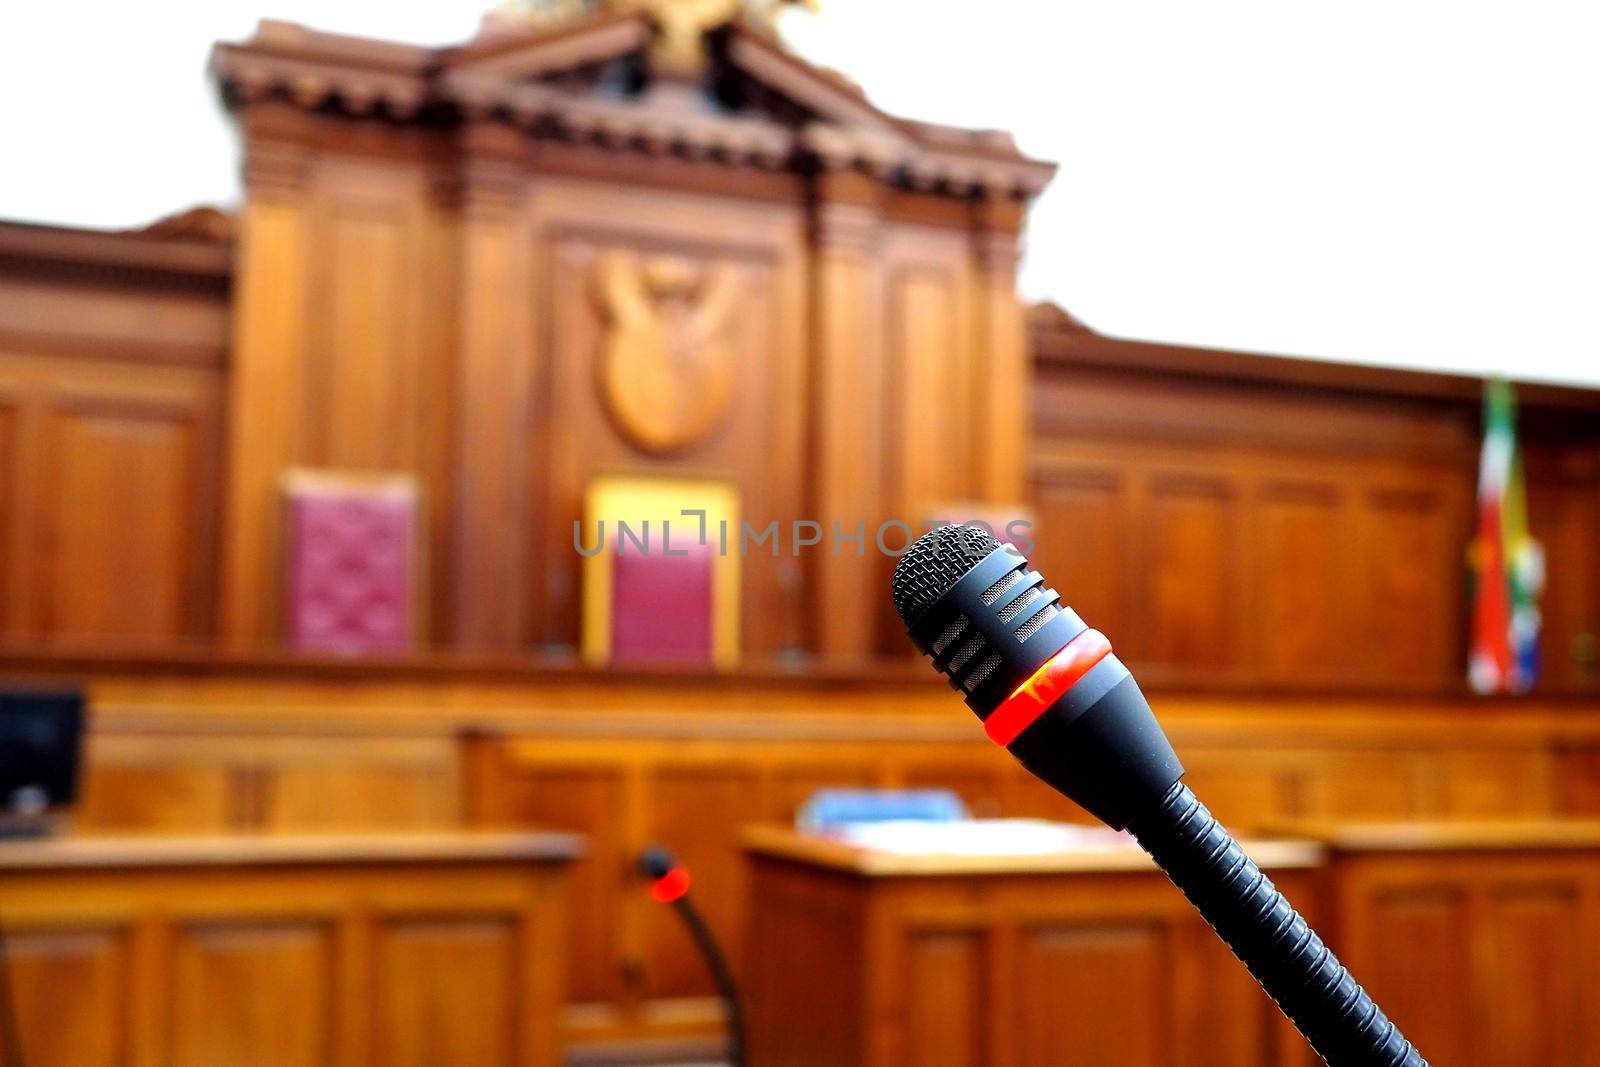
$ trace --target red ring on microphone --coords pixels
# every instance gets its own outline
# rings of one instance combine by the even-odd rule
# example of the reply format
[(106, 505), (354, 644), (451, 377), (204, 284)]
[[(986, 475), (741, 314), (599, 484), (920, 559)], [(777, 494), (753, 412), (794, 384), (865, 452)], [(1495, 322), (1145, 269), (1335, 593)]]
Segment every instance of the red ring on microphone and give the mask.
[(690, 875), (684, 867), (675, 866), (662, 876), (651, 883), (650, 892), (651, 898), (660, 903), (671, 903), (683, 897), (690, 889)]
[(1082, 632), (1046, 662), (995, 709), (984, 722), (985, 733), (998, 745), (1006, 747), (1096, 665), (1111, 653), (1111, 644), (1102, 633), (1093, 629)]

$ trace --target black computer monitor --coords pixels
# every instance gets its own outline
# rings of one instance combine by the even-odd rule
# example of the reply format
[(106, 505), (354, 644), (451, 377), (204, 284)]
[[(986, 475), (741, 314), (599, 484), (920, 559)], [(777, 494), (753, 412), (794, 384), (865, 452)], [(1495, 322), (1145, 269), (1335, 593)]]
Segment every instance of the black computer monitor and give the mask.
[(0, 687), (0, 834), (29, 834), (46, 832), (53, 817), (71, 805), (77, 796), (84, 700), (81, 692)]

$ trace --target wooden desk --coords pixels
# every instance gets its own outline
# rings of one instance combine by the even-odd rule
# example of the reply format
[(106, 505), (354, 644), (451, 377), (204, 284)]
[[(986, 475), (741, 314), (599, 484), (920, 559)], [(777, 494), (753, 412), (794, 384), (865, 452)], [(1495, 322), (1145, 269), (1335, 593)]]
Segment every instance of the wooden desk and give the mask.
[(1344, 962), (1431, 1062), (1456, 1067), (1591, 1067), (1600, 1057), (1600, 822), (1391, 823), (1294, 828), (1323, 840), (1329, 852), (1326, 899), (1330, 910), (1330, 935)]
[[(747, 988), (750, 1003), (752, 1063), (759, 1067), (963, 1067), (1041, 1064), (1093, 1067), (1231, 1067), (1312, 1063), (1313, 1055), (1241, 966), (1151, 862), (1132, 845), (1023, 857), (906, 856), (866, 851), (780, 829), (757, 828), (743, 838), (751, 872)], [(1305, 843), (1257, 842), (1247, 849), (1294, 901), (1306, 908), (1320, 847)]]
[(573, 835), (532, 833), (442, 833), (438, 834), (117, 838), (84, 838), (0, 843), (0, 910), (28, 1067), (299, 1065), (497, 1064), (551, 1067), (558, 1062), (565, 932), (565, 865), (582, 851)]

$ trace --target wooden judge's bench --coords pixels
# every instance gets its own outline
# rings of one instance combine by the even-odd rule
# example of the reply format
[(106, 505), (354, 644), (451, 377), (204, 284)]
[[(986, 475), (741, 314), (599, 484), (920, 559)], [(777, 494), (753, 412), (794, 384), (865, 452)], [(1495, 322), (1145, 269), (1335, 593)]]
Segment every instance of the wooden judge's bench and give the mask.
[[(633, 860), (653, 840), (682, 854), (713, 928), (741, 960), (754, 905), (737, 841), (747, 825), (785, 823), (817, 788), (932, 786), (955, 790), (977, 814), (1084, 818), (989, 745), (956, 698), (913, 658), (887, 594), (894, 553), (926, 518), (974, 513), (1030, 519), (1040, 569), (1141, 678), (1205, 802), (1243, 834), (1312, 823), (1563, 819), (1600, 813), (1600, 393), (1528, 384), (1518, 392), (1531, 524), (1548, 555), (1543, 678), (1529, 697), (1480, 700), (1465, 692), (1466, 570), (1481, 416), (1479, 380), (1158, 345), (1106, 337), (1051, 304), (1024, 311), (1015, 286), (1028, 209), (1055, 172), (997, 131), (956, 129), (885, 114), (845, 77), (802, 60), (738, 6), (651, 0), (554, 6), (552, 18), (500, 13), (473, 40), (431, 49), (265, 21), (248, 40), (216, 46), (211, 71), (243, 138), (244, 199), (118, 233), (0, 222), (0, 669), (8, 683), (83, 684), (91, 705), (77, 832), (208, 836), (572, 831), (586, 843), (571, 864), (559, 1043), (589, 1064), (714, 1054), (723, 1023), (704, 970), (671, 915), (640, 894)], [(510, 914), (410, 920), (352, 919), (356, 889), (409, 861), (358, 852), (296, 888), (346, 886), (308, 910), (229, 912), (296, 866), (243, 860), (212, 912), (130, 932), (157, 876), (127, 870), (125, 915), (95, 927), (17, 926), (31, 1013), (59, 1010), (53, 971), (81, 977), (122, 1031), (85, 1029), (89, 1052), (201, 1027), (199, 990), (257, 973), (306, 1026), (365, 1011), (347, 1048), (395, 1048), (394, 1062), (443, 1062), (384, 1022), (390, 979), (456, 964), (500, 1006), (524, 966)], [(777, 536), (705, 579), (716, 654), (670, 663), (617, 661), (616, 604), (573, 539), (600, 482), (705, 490)], [(379, 488), (399, 564), (366, 587), (382, 646), (318, 645), (299, 536), (329, 509), (296, 494), (308, 484)], [(927, 944), (944, 966), (924, 992), (968, 991), (963, 936)], [(140, 1014), (162, 961), (185, 1022)], [(1478, 912), (1417, 907), (1440, 937)], [(289, 988), (271, 976), (310, 967), (323, 984)], [(1511, 981), (1499, 991), (1532, 1012), (1534, 994)], [(513, 895), (540, 872), (491, 878)], [(234, 1003), (240, 1034), (265, 1024)], [(462, 857), (414, 871), (435, 880)]]
[(0, 843), (0, 918), (4, 918), (7, 973), (24, 1062), (41, 1067), (261, 1064), (421, 1064), (472, 1063), (551, 1067), (563, 1062), (560, 1023), (566, 944), (563, 869), (582, 849), (571, 834), (437, 833), (343, 835), (77, 837)]

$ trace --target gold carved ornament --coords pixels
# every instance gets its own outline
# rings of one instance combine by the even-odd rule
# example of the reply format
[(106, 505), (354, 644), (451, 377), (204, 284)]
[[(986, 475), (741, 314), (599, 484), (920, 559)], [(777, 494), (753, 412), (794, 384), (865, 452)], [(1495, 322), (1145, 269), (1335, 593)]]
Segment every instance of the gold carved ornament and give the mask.
[(603, 404), (619, 431), (638, 447), (656, 453), (678, 451), (702, 440), (722, 421), (730, 406), (734, 390), (735, 358), (730, 329), (733, 309), (741, 287), (736, 269), (730, 264), (698, 264), (684, 257), (612, 251), (602, 256), (596, 266), (594, 290), (604, 324), (598, 368), (598, 385)]
[(820, 0), (611, 0), (611, 6), (623, 10), (638, 10), (647, 13), (659, 28), (660, 35), (655, 54), (669, 65), (691, 69), (701, 61), (701, 43), (707, 31), (742, 17), (754, 24), (770, 30), (775, 26), (777, 12), (793, 3), (815, 11)]

